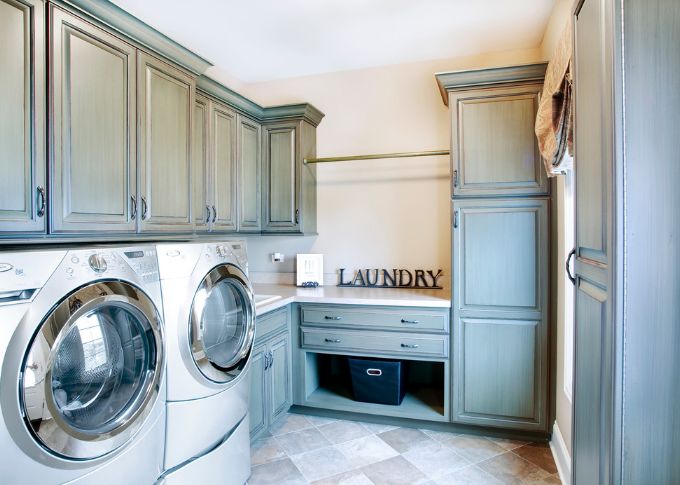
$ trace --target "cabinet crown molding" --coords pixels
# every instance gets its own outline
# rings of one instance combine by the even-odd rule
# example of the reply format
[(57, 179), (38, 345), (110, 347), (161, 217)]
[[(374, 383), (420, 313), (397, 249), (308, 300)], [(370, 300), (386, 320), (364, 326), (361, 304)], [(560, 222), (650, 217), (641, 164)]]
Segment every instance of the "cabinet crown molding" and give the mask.
[(150, 26), (114, 4), (106, 0), (51, 0), (49, 3), (85, 14), (120, 33), (144, 47), (161, 55), (197, 75), (202, 73), (213, 64)]
[(436, 73), (435, 76), (445, 105), (448, 105), (448, 92), (476, 87), (484, 87), (537, 81), (538, 82), (543, 82), (547, 66), (547, 62), (536, 63), (510, 66), (458, 71)]

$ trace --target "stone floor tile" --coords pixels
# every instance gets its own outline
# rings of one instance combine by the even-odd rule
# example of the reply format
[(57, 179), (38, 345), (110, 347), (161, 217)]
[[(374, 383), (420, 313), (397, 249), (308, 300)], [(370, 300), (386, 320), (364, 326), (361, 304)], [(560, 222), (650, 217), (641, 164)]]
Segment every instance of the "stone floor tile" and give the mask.
[(283, 415), (270, 426), (269, 431), (272, 435), (276, 436), (308, 428), (313, 427), (312, 423), (304, 416), (296, 414), (287, 413)]
[(491, 441), (505, 449), (509, 451), (529, 444), (529, 442), (525, 441), (514, 440), (510, 439), (493, 437), (487, 437), (487, 439)]
[(497, 455), (504, 453), (506, 450), (500, 446), (490, 441), (483, 437), (467, 435), (461, 435), (445, 441), (444, 444), (448, 446), (472, 463), (477, 463)]
[(563, 485), (563, 484), (558, 474), (554, 474), (547, 477), (538, 480), (525, 482), (528, 485)]
[(331, 442), (337, 444), (367, 436), (371, 434), (361, 423), (349, 421), (337, 421), (319, 426), (318, 427), (319, 431)]
[(304, 453), (331, 445), (331, 443), (315, 428), (309, 428), (275, 437), (281, 449), (289, 456)]
[(287, 457), (286, 454), (280, 446), (276, 438), (270, 436), (261, 438), (251, 443), (251, 462), (253, 466)]
[(305, 485), (307, 482), (301, 473), (289, 458), (270, 462), (253, 467), (248, 483), (250, 485)]
[(373, 463), (385, 460), (399, 455), (393, 448), (375, 435), (371, 435), (366, 437), (361, 438), (336, 445), (336, 446), (350, 462), (353, 467), (358, 468)]
[(440, 485), (501, 485), (502, 483), (495, 478), (484, 471), (476, 465), (472, 465), (455, 471), (436, 480), (436, 483)]
[(380, 433), (397, 429), (397, 426), (375, 423), (369, 423), (363, 422), (362, 425), (370, 432), (374, 434), (378, 434)]
[(455, 433), (443, 431), (434, 430), (426, 429), (421, 429), (421, 431), (431, 438), (437, 441), (443, 442), (452, 438), (459, 435), (459, 433)]
[(479, 467), (502, 482), (509, 485), (517, 485), (547, 478), (550, 474), (541, 468), (511, 452), (505, 453), (491, 458), (478, 464)]
[(362, 472), (358, 470), (353, 470), (348, 472), (347, 472), (324, 479), (312, 482), (312, 485), (373, 485), (373, 482)]
[(420, 470), (427, 476), (431, 478), (438, 478), (464, 467), (470, 465), (470, 462), (454, 451), (449, 447), (437, 442), (435, 442), (425, 445), (416, 447), (402, 454), (403, 457)]
[(375, 485), (412, 485), (418, 483), (425, 483), (428, 479), (423, 473), (401, 456), (396, 457), (362, 467), (361, 470)]
[(511, 450), (516, 454), (545, 470), (551, 474), (554, 474), (558, 471), (552, 453), (548, 444), (546, 443), (531, 443), (524, 446)]
[(434, 440), (430, 438), (421, 431), (417, 429), (409, 428), (399, 428), (384, 432), (376, 435), (388, 444), (398, 452), (403, 453), (419, 446), (434, 442)]
[(335, 446), (330, 446), (291, 457), (292, 461), (308, 481), (313, 481), (323, 479), (343, 473), (352, 469), (350, 462), (345, 457)]
[(306, 416), (305, 416), (309, 422), (315, 426), (320, 426), (334, 422), (340, 421), (338, 419), (325, 417), (321, 416), (316, 416), (308, 415)]

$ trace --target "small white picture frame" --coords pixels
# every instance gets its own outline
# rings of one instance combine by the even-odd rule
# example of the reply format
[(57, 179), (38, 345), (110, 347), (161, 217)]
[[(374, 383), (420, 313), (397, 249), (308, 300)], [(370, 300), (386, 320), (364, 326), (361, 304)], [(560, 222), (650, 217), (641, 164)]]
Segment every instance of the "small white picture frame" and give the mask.
[(297, 263), (296, 282), (297, 286), (303, 286), (303, 283), (315, 283), (319, 286), (323, 285), (323, 254), (297, 254)]

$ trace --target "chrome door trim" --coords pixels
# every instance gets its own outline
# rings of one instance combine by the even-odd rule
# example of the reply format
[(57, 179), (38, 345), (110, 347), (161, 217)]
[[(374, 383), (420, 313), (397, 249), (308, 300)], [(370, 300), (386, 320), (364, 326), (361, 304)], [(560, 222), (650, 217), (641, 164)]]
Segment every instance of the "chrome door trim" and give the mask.
[[(113, 452), (129, 441), (140, 429), (153, 408), (160, 391), (165, 358), (162, 319), (152, 300), (137, 286), (121, 280), (99, 280), (79, 287), (71, 291), (54, 306), (41, 321), (25, 352), (18, 384), (19, 404), (25, 426), (42, 447), (54, 455), (71, 460), (88, 460), (95, 459)], [(145, 370), (144, 384), (132, 399), (129, 406), (111, 421), (111, 425), (86, 433), (74, 428), (63, 419), (54, 401), (51, 376), (53, 363), (60, 345), (79, 318), (103, 306), (117, 306), (135, 315), (151, 332), (155, 349), (155, 354), (149, 368)], [(26, 406), (26, 391), (39, 385), (27, 386), (26, 376), (37, 369), (44, 369), (42, 403), (43, 415), (37, 419), (29, 417)], [(48, 352), (40, 352), (38, 348), (42, 343)]]
[[(189, 343), (194, 362), (201, 374), (211, 381), (220, 384), (225, 384), (235, 379), (245, 367), (251, 352), (255, 331), (255, 314), (254, 293), (247, 275), (237, 266), (231, 263), (222, 263), (208, 272), (199, 285), (192, 301), (189, 319)], [(243, 295), (246, 332), (239, 350), (232, 360), (226, 366), (220, 366), (210, 361), (206, 354), (203, 339), (203, 330), (200, 324), (205, 302), (212, 289), (226, 280), (232, 280), (236, 287)]]

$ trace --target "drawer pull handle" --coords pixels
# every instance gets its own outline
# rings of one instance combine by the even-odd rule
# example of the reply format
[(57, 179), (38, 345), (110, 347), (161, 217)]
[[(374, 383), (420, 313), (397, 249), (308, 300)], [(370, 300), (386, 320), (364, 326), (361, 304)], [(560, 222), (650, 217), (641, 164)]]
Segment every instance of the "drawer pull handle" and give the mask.
[(330, 316), (326, 315), (324, 318), (327, 320), (339, 321), (343, 318), (340, 316)]
[(417, 344), (409, 344), (401, 343), (401, 347), (403, 348), (416, 349), (420, 346)]
[(417, 324), (420, 322), (417, 320), (415, 320), (401, 319), (401, 323), (410, 324)]
[(325, 342), (330, 343), (341, 343), (341, 340), (339, 339), (324, 338)]
[(367, 375), (372, 376), (381, 376), (382, 374), (382, 370), (380, 369), (374, 368), (370, 368), (366, 370)]

